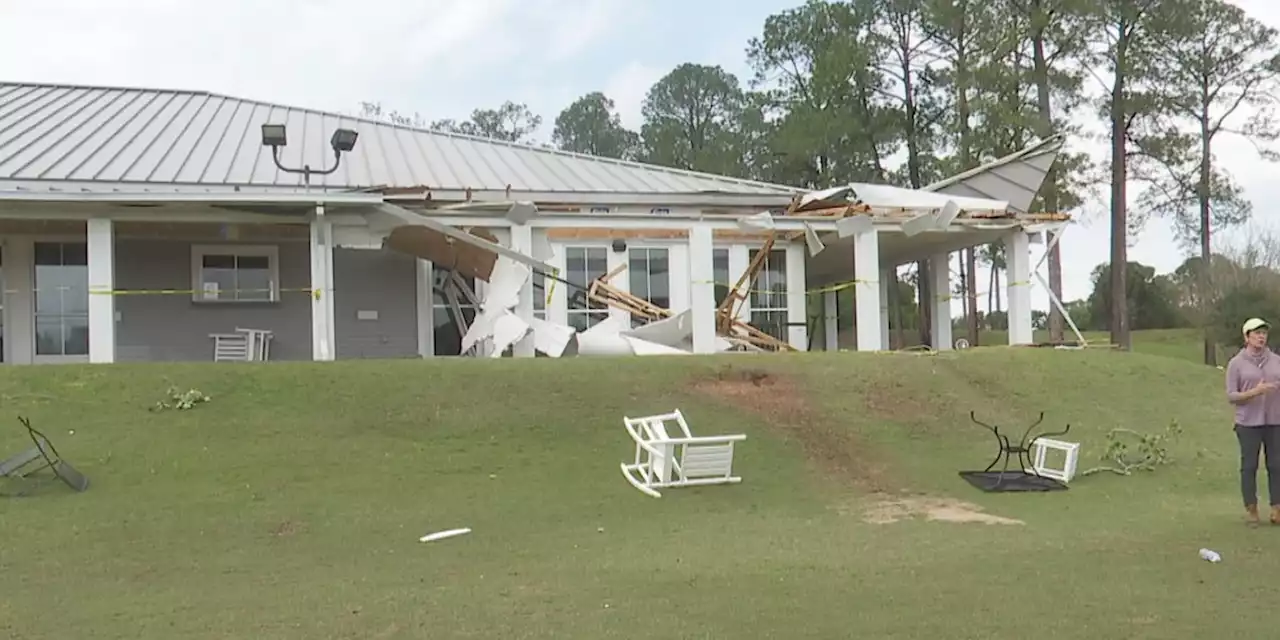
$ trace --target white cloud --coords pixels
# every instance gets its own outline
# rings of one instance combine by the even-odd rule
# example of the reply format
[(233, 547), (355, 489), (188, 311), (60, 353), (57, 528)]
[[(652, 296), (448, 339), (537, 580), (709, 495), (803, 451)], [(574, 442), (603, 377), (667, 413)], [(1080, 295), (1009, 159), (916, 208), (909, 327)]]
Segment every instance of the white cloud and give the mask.
[(643, 123), (641, 112), (643, 101), (650, 87), (665, 75), (671, 69), (660, 69), (637, 62), (632, 62), (613, 73), (605, 84), (603, 92), (615, 102), (622, 124), (628, 128), (638, 131)]

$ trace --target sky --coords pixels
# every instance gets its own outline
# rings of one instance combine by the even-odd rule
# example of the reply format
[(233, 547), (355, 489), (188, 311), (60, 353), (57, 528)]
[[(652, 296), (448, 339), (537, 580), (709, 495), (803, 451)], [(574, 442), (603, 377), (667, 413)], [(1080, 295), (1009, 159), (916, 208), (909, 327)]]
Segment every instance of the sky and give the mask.
[[(387, 109), (420, 114), (427, 120), (466, 119), (473, 108), (497, 106), (507, 99), (524, 103), (545, 119), (540, 135), (548, 138), (555, 115), (577, 97), (599, 89), (615, 101), (625, 125), (638, 129), (643, 96), (653, 83), (683, 61), (723, 66), (746, 83), (751, 77), (744, 53), (749, 40), (760, 33), (766, 16), (800, 4), (799, 0), (273, 0), (0, 0), (0, 80), (131, 86), (212, 91), (238, 97), (341, 112), (354, 112), (362, 101), (378, 101)], [(1109, 257), (1108, 202), (1095, 198), (1073, 214), (1078, 222), (1061, 238), (1065, 299), (1085, 298), (1091, 290), (1090, 272)], [(1270, 203), (1280, 200), (1279, 167), (1260, 160), (1248, 142), (1223, 137), (1216, 144), (1220, 165), (1236, 178), (1255, 205), (1254, 224), (1269, 227), (1278, 217)], [(1155, 220), (1130, 242), (1129, 259), (1170, 272), (1186, 258), (1166, 221)], [(1272, 0), (1240, 0), (1236, 3), (1270, 26), (1280, 28), (1280, 4)], [(1101, 142), (1076, 137), (1067, 144), (1102, 159), (1107, 151)], [(1047, 309), (1047, 296), (1038, 286), (1033, 289), (1033, 306)], [(1222, 234), (1227, 241), (1239, 240), (1245, 230)]]

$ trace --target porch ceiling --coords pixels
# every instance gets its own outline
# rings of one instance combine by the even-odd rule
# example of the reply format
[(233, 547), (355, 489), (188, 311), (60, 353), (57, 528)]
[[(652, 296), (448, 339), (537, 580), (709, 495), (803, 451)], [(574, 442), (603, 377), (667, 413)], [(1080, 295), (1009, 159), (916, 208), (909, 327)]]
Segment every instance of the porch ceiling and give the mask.
[[(927, 232), (911, 236), (898, 231), (881, 231), (879, 235), (880, 263), (883, 269), (922, 259), (939, 253), (958, 251), (968, 247), (987, 244), (998, 240), (1011, 232), (1012, 228), (953, 228), (944, 232)], [(854, 237), (840, 238), (834, 234), (827, 234), (821, 238), (827, 248), (815, 256), (810, 256), (806, 265), (806, 276), (810, 286), (821, 286), (853, 279)]]

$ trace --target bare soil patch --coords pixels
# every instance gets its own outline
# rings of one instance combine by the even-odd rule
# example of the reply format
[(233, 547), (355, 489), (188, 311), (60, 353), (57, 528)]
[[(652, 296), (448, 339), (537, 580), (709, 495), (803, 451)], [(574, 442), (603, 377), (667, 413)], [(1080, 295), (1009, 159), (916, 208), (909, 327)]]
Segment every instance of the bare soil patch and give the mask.
[(693, 390), (733, 406), (759, 415), (789, 438), (798, 441), (806, 455), (827, 472), (854, 483), (859, 488), (871, 491), (885, 491), (890, 487), (886, 469), (861, 442), (852, 428), (824, 419), (810, 405), (802, 389), (787, 378), (774, 373), (753, 369), (726, 368), (721, 370), (713, 377), (693, 382)]
[(1024, 525), (1023, 521), (994, 515), (983, 512), (980, 506), (954, 499), (923, 496), (890, 497), (886, 495), (874, 500), (862, 511), (863, 521), (874, 524), (890, 524), (904, 520), (922, 517), (929, 521), (935, 521), (957, 523), (976, 523), (992, 525)]
[(284, 520), (273, 527), (271, 532), (274, 537), (290, 537), (300, 532), (303, 528), (302, 523), (292, 520)]

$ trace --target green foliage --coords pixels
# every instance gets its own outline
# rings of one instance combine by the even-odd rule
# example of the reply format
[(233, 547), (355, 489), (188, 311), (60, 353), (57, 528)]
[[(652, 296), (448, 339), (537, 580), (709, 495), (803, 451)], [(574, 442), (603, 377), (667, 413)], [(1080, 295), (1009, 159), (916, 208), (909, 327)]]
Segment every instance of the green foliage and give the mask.
[(211, 398), (197, 389), (190, 389), (184, 392), (172, 386), (166, 391), (166, 399), (158, 401), (151, 407), (151, 411), (170, 410), (189, 410), (200, 404), (209, 402)]
[[(1175, 303), (1176, 289), (1168, 276), (1156, 276), (1154, 268), (1135, 262), (1129, 262), (1125, 272), (1127, 283), (1126, 294), (1129, 325), (1133, 330), (1175, 328), (1186, 324)], [(1089, 298), (1089, 328), (1101, 329), (1108, 325), (1112, 310), (1112, 300), (1110, 265), (1104, 263), (1095, 268), (1092, 275), (1094, 289)]]
[(1107, 445), (1098, 458), (1108, 464), (1088, 469), (1080, 473), (1082, 477), (1105, 471), (1126, 476), (1132, 475), (1134, 471), (1153, 471), (1158, 467), (1171, 464), (1175, 461), (1169, 453), (1169, 446), (1184, 431), (1177, 420), (1172, 420), (1163, 433), (1144, 433), (1126, 428), (1111, 429), (1106, 436)]
[(635, 159), (639, 152), (639, 135), (623, 127), (612, 100), (600, 92), (594, 92), (581, 97), (562, 111), (555, 120), (552, 141), (559, 149), (602, 157), (625, 159)]

